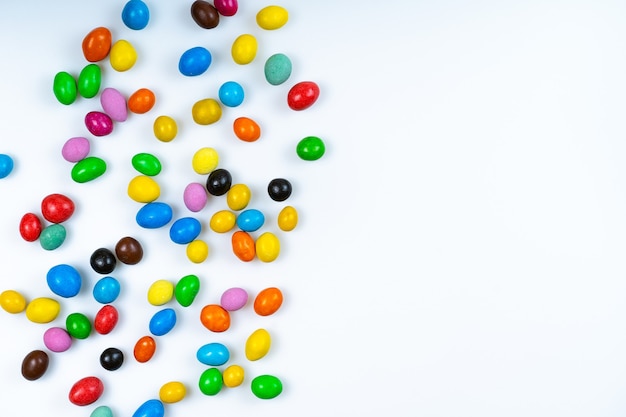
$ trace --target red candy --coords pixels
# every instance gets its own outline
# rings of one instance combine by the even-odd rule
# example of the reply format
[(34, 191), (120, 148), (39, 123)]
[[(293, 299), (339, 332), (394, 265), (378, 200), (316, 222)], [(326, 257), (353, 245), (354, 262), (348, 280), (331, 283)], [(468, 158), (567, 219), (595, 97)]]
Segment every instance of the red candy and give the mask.
[(80, 406), (85, 406), (93, 403), (99, 399), (104, 390), (104, 386), (101, 380), (94, 376), (90, 376), (81, 379), (74, 384), (71, 389), (69, 395), (69, 400), (74, 404)]
[(313, 105), (318, 99), (320, 92), (319, 87), (315, 82), (309, 81), (303, 81), (294, 85), (289, 91), (287, 97), (287, 101), (290, 108), (297, 111), (306, 109)]
[(33, 213), (26, 213), (22, 218), (19, 225), (19, 232), (23, 239), (29, 242), (36, 241), (39, 237), (41, 233), (43, 227), (41, 221), (37, 215)]
[(41, 211), (44, 218), (50, 222), (55, 223), (61, 223), (69, 219), (74, 212), (75, 206), (72, 200), (64, 195), (56, 193), (57, 194), (50, 194), (43, 199), (41, 205)]
[(117, 309), (111, 305), (105, 305), (98, 311), (94, 319), (94, 329), (100, 334), (104, 335), (110, 333), (115, 327), (118, 321), (118, 317), (119, 317)]

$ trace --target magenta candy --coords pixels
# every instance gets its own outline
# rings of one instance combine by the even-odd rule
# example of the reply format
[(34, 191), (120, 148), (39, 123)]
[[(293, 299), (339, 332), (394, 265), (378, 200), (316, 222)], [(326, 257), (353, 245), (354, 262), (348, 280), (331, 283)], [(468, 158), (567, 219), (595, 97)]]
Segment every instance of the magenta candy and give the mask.
[(226, 16), (231, 16), (235, 15), (238, 10), (238, 0), (214, 0), (214, 6), (221, 15)]
[(128, 111), (127, 102), (124, 96), (115, 88), (106, 88), (101, 92), (100, 100), (102, 107), (105, 113), (110, 116), (113, 121), (124, 122), (128, 116)]
[(50, 351), (55, 352), (65, 352), (71, 347), (72, 343), (72, 339), (68, 332), (64, 329), (59, 327), (52, 327), (45, 331), (43, 338), (44, 344)]
[(88, 139), (84, 137), (74, 137), (67, 140), (63, 146), (61, 152), (63, 157), (66, 161), (74, 163), (79, 161), (87, 157), (90, 151), (90, 143)]
[(183, 200), (185, 205), (189, 210), (193, 212), (197, 212), (203, 209), (207, 202), (208, 198), (208, 194), (206, 189), (204, 185), (199, 183), (191, 183), (186, 186), (183, 195)]
[(90, 111), (85, 117), (85, 124), (90, 133), (96, 136), (105, 136), (111, 133), (113, 129), (113, 121), (111, 117), (105, 113), (98, 111)]
[(248, 293), (242, 288), (237, 287), (233, 287), (225, 291), (222, 295), (220, 300), (220, 304), (225, 310), (230, 311), (235, 311), (240, 309), (245, 306), (248, 300)]

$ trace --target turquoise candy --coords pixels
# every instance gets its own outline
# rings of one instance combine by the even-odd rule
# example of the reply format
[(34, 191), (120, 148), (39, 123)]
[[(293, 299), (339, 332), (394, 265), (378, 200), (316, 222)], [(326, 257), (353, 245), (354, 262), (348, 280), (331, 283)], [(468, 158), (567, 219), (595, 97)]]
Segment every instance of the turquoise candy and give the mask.
[(51, 224), (43, 229), (39, 237), (39, 240), (42, 248), (46, 250), (52, 250), (56, 249), (62, 245), (66, 238), (66, 231), (65, 227), (61, 224)]
[(113, 414), (111, 409), (107, 406), (100, 406), (96, 408), (95, 408), (90, 415), (90, 417), (113, 417)]
[(221, 343), (216, 342), (212, 342), (204, 345), (199, 348), (196, 353), (197, 359), (202, 363), (206, 365), (213, 366), (220, 366), (225, 364), (230, 358), (230, 353), (227, 347)]
[(285, 55), (281, 53), (278, 53), (271, 56), (266, 60), (264, 68), (265, 77), (268, 83), (272, 85), (280, 85), (289, 79), (292, 71), (292, 64), (290, 59)]

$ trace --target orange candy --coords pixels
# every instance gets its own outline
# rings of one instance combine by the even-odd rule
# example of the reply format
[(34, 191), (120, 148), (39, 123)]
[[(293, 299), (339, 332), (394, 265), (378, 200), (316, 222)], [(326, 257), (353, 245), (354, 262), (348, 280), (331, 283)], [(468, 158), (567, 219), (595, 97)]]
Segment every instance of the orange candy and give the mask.
[(211, 331), (216, 332), (222, 332), (226, 330), (230, 327), (230, 315), (228, 311), (221, 306), (216, 304), (208, 304), (201, 309), (200, 319), (202, 323), (205, 327)]
[(97, 62), (102, 60), (107, 57), (110, 51), (112, 43), (112, 35), (109, 29), (105, 27), (97, 27), (88, 33), (82, 41), (82, 48), (84, 56), (88, 62)]
[(130, 111), (136, 114), (142, 114), (146, 113), (154, 107), (156, 99), (155, 95), (152, 91), (146, 88), (141, 88), (136, 91), (129, 97), (127, 105)]
[(283, 300), (283, 295), (279, 288), (274, 287), (266, 288), (259, 292), (254, 301), (253, 307), (256, 313), (262, 316), (268, 316), (275, 313), (279, 309), (282, 304)]
[(156, 350), (156, 343), (154, 339), (150, 336), (144, 336), (139, 339), (135, 345), (134, 350), (134, 356), (137, 361), (141, 363), (144, 363), (150, 360), (154, 354)]
[(240, 117), (234, 120), (233, 129), (236, 136), (241, 140), (247, 142), (254, 142), (260, 138), (261, 132), (259, 125), (253, 120), (249, 118), (245, 117)]
[(241, 260), (245, 262), (248, 262), (255, 258), (256, 252), (255, 242), (250, 234), (244, 231), (237, 231), (233, 233), (231, 240), (233, 253)]

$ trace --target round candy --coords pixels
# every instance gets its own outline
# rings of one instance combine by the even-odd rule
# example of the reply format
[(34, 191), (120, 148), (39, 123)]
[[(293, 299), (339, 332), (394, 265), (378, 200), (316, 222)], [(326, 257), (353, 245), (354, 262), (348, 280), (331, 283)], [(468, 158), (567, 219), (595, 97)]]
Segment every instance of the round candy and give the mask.
[(103, 175), (107, 167), (106, 162), (101, 158), (93, 156), (89, 156), (77, 162), (73, 167), (71, 171), (71, 178), (78, 183), (85, 183), (93, 180)]
[(222, 16), (231, 16), (235, 15), (238, 10), (238, 0), (214, 0), (214, 6)]
[(49, 269), (46, 276), (47, 283), (52, 292), (61, 297), (66, 298), (70, 298), (76, 296), (80, 291), (82, 283), (82, 278), (79, 272), (75, 268), (70, 265), (64, 264), (59, 264)]
[(283, 389), (282, 383), (278, 377), (271, 375), (259, 375), (252, 380), (251, 385), (251, 389), (254, 395), (261, 399), (272, 399), (280, 395)]
[(72, 339), (68, 332), (64, 329), (60, 327), (52, 327), (44, 332), (43, 338), (44, 344), (50, 351), (58, 353), (68, 351), (72, 344)]
[(172, 381), (166, 383), (162, 385), (159, 391), (159, 396), (160, 400), (164, 403), (176, 403), (184, 399), (186, 395), (186, 389), (185, 385), (181, 382), (177, 381)]
[(162, 417), (165, 415), (165, 411), (163, 403), (159, 400), (155, 399), (152, 399), (145, 402), (133, 413), (132, 417)]
[(169, 281), (164, 279), (160, 279), (153, 282), (150, 286), (148, 290), (147, 297), (148, 301), (151, 305), (158, 306), (163, 305), (167, 303), (172, 299), (174, 291), (174, 284)]
[(88, 376), (77, 381), (71, 388), (69, 394), (69, 400), (74, 404), (80, 406), (85, 406), (94, 403), (100, 398), (104, 391), (104, 385), (100, 379), (94, 376)]
[(221, 210), (214, 213), (211, 218), (209, 225), (212, 230), (217, 233), (225, 233), (231, 230), (235, 226), (236, 222), (236, 215), (232, 212), (228, 210)]
[(250, 189), (247, 185), (243, 184), (236, 184), (231, 186), (231, 187), (227, 193), (227, 203), (228, 207), (232, 210), (237, 211), (244, 209), (248, 204), (251, 198), (251, 193)]
[(88, 139), (84, 137), (72, 137), (65, 142), (61, 150), (62, 156), (66, 161), (75, 163), (87, 157), (90, 151), (90, 143)]
[(291, 206), (285, 206), (279, 213), (277, 220), (278, 226), (281, 230), (286, 232), (291, 231), (295, 228), (298, 222), (298, 214), (295, 208)]
[(219, 13), (217, 10), (210, 2), (202, 0), (195, 0), (191, 6), (191, 15), (193, 20), (202, 28), (207, 29), (211, 29), (216, 27), (219, 23)]
[(152, 177), (145, 175), (137, 175), (128, 183), (127, 192), (128, 196), (133, 200), (140, 203), (149, 203), (158, 199), (161, 193), (160, 186)]
[(209, 253), (209, 249), (208, 245), (205, 241), (196, 239), (189, 243), (186, 248), (186, 254), (189, 260), (194, 263), (200, 263), (204, 262), (207, 258)]
[(220, 366), (225, 364), (230, 358), (230, 353), (227, 347), (221, 343), (216, 342), (212, 342), (204, 345), (199, 348), (196, 353), (197, 359), (202, 363), (206, 365), (213, 366)]
[(75, 211), (75, 204), (70, 198), (65, 195), (57, 193), (53, 193), (44, 197), (41, 203), (41, 212), (43, 217), (48, 221), (52, 223), (61, 223), (69, 219)]
[(229, 190), (232, 184), (232, 177), (229, 171), (225, 169), (219, 168), (210, 173), (207, 179), (206, 184), (207, 191), (214, 196), (220, 196), (226, 194)]
[(169, 234), (172, 241), (178, 244), (188, 244), (198, 237), (202, 228), (200, 221), (192, 217), (183, 217), (178, 219), (171, 225)]
[(325, 151), (325, 145), (323, 141), (318, 137), (314, 136), (307, 136), (299, 141), (296, 148), (297, 155), (302, 159), (308, 161), (314, 161), (320, 159), (324, 155)]
[(85, 98), (92, 98), (96, 96), (100, 90), (102, 77), (101, 68), (97, 64), (91, 63), (84, 67), (79, 74), (77, 84), (78, 94)]
[(272, 200), (281, 202), (289, 198), (292, 192), (292, 187), (291, 183), (287, 180), (283, 178), (275, 178), (270, 181), (268, 185), (268, 194)]
[(119, 261), (125, 264), (130, 265), (134, 265), (138, 263), (142, 260), (143, 256), (143, 249), (141, 243), (137, 239), (127, 236), (120, 239), (117, 243), (115, 247), (115, 254)]
[(149, 229), (154, 229), (162, 227), (168, 224), (172, 220), (173, 214), (172, 208), (168, 204), (161, 202), (152, 202), (146, 204), (140, 209), (138, 211), (136, 215), (136, 221), (139, 226)]
[(268, 316), (274, 314), (281, 306), (283, 302), (283, 295), (280, 289), (273, 287), (269, 287), (260, 291), (255, 298), (253, 305), (254, 310), (258, 315), (263, 316)]
[(92, 292), (94, 299), (98, 302), (102, 304), (109, 304), (115, 301), (119, 295), (121, 287), (119, 281), (115, 278), (110, 276), (106, 276), (97, 281), (94, 285)]
[(245, 262), (248, 262), (254, 259), (256, 252), (255, 242), (254, 241), (250, 234), (244, 231), (235, 231), (232, 236), (231, 241), (233, 253), (241, 260)]
[(230, 107), (236, 107), (242, 104), (244, 97), (244, 91), (242, 86), (238, 83), (234, 81), (227, 81), (221, 85), (218, 91), (218, 95), (220, 100), (225, 106)]
[(114, 329), (117, 324), (119, 318), (119, 314), (117, 310), (114, 306), (110, 305), (105, 305), (97, 312), (94, 321), (94, 328), (97, 333), (104, 335), (108, 334)]
[(224, 370), (223, 375), (223, 384), (228, 387), (233, 388), (239, 386), (243, 383), (244, 379), (244, 370), (241, 366), (237, 365), (230, 365)]
[(156, 343), (154, 339), (150, 336), (142, 336), (136, 343), (134, 347), (133, 353), (136, 360), (141, 363), (144, 363), (150, 360), (153, 356), (156, 350)]
[(214, 367), (211, 367), (202, 373), (199, 379), (199, 388), (202, 393), (209, 396), (217, 395), (220, 392), (223, 385), (223, 380), (222, 375), (219, 369)]
[(156, 176), (161, 172), (162, 166), (160, 161), (157, 157), (152, 154), (143, 152), (145, 153), (138, 153), (133, 156), (131, 160), (132, 166), (138, 171), (142, 174), (148, 176)]
[(284, 54), (278, 53), (270, 56), (266, 61), (264, 67), (264, 74), (268, 83), (272, 85), (280, 85), (288, 80), (292, 72), (292, 64), (290, 59)]
[(251, 361), (255, 361), (261, 359), (268, 353), (271, 346), (271, 337), (269, 333), (266, 329), (261, 328), (254, 331), (247, 339), (245, 345), (245, 354), (247, 359)]
[(113, 417), (113, 413), (111, 409), (107, 406), (97, 406), (92, 412), (89, 417)]
[(265, 232), (257, 238), (255, 243), (256, 257), (263, 262), (271, 262), (275, 260), (278, 256), (280, 252), (280, 242), (277, 237), (273, 233), (269, 232)]
[(150, 320), (149, 325), (149, 329), (151, 333), (155, 336), (162, 336), (168, 333), (172, 330), (176, 323), (177, 319), (175, 310), (171, 308), (165, 308), (155, 313)]
[(23, 312), (26, 308), (27, 303), (25, 298), (22, 294), (17, 291), (13, 290), (4, 290), (0, 295), (0, 307), (9, 313), (14, 314)]
[(248, 209), (241, 212), (237, 218), (237, 226), (242, 230), (246, 232), (253, 232), (257, 230), (262, 227), (265, 221), (265, 218), (262, 212), (256, 209)]
[(263, 8), (257, 13), (256, 17), (256, 21), (259, 27), (266, 30), (275, 30), (280, 28), (286, 24), (288, 20), (288, 11), (283, 7), (275, 5), (271, 5)]
[(293, 110), (299, 111), (311, 107), (318, 99), (320, 92), (319, 86), (315, 82), (309, 81), (303, 81), (292, 86), (287, 95), (288, 106)]
[(178, 127), (176, 122), (171, 116), (161, 115), (156, 118), (153, 124), (153, 130), (155, 137), (159, 140), (163, 142), (169, 142), (173, 140), (176, 136), (178, 132)]
[(77, 83), (74, 77), (69, 73), (65, 71), (59, 71), (55, 76), (53, 82), (53, 92), (58, 101), (62, 104), (66, 105), (70, 105), (76, 100), (78, 93), (77, 87)]
[(42, 231), (43, 227), (41, 220), (35, 213), (27, 213), (22, 216), (20, 221), (19, 228), (19, 233), (23, 239), (29, 242), (34, 242), (39, 238)]
[(5, 154), (0, 154), (0, 179), (7, 177), (12, 171), (13, 170), (14, 164), (13, 160), (9, 155)]
[(221, 306), (228, 311), (235, 311), (240, 309), (244, 307), (248, 300), (248, 294), (245, 289), (237, 287), (233, 287), (226, 290), (222, 295), (220, 301)]
[(129, 96), (127, 104), (129, 111), (136, 114), (142, 114), (146, 113), (152, 109), (155, 104), (156, 100), (155, 94), (150, 89), (146, 88), (140, 88), (133, 93)]
[(217, 167), (219, 160), (219, 156), (217, 152), (214, 148), (208, 147), (204, 147), (197, 150), (194, 154), (192, 158), (192, 167), (194, 171), (198, 174), (202, 175), (206, 175), (213, 171)]
[(195, 76), (203, 74), (209, 67), (212, 61), (212, 56), (208, 49), (200, 46), (196, 46), (184, 51), (180, 58), (178, 66), (180, 73), (186, 76)]
[(111, 117), (107, 114), (99, 111), (91, 111), (86, 114), (84, 121), (86, 126), (90, 133), (94, 135), (99, 137), (109, 135), (113, 130), (113, 121)]
[(230, 316), (229, 312), (219, 305), (215, 304), (208, 304), (203, 307), (200, 314), (201, 323), (209, 330), (213, 332), (225, 332), (230, 326)]
[(65, 227), (61, 224), (52, 224), (43, 228), (39, 237), (39, 242), (42, 248), (46, 250), (54, 250), (61, 246), (64, 242), (66, 238), (67, 234)]
[(247, 117), (239, 117), (234, 120), (233, 125), (233, 130), (236, 136), (241, 140), (247, 142), (253, 142), (259, 139), (261, 134), (261, 130), (259, 125), (252, 119)]
[(184, 190), (183, 195), (183, 201), (185, 205), (190, 211), (194, 212), (198, 212), (204, 208), (207, 203), (208, 198), (206, 189), (204, 185), (200, 183), (193, 182), (187, 185)]
[(174, 290), (174, 294), (175, 298), (180, 305), (184, 307), (188, 307), (192, 304), (196, 297), (199, 291), (200, 287), (200, 281), (197, 275), (190, 274), (183, 277), (179, 280), (175, 286)]
[(150, 15), (148, 6), (141, 0), (129, 0), (123, 8), (121, 17), (124, 24), (129, 28), (135, 30), (140, 30), (145, 28), (149, 24)]
[(69, 314), (66, 318), (66, 329), (69, 334), (73, 337), (77, 339), (86, 339), (91, 333), (92, 325), (88, 317), (82, 313), (76, 312)]
[(131, 69), (135, 64), (137, 60), (137, 53), (133, 45), (129, 41), (122, 39), (118, 39), (111, 47), (109, 58), (110, 64), (113, 69), (119, 72), (123, 72)]
[(106, 248), (97, 248), (92, 254), (90, 258), (90, 264), (93, 270), (98, 273), (103, 274), (109, 274), (115, 269), (117, 260), (114, 253), (110, 249)]
[(96, 27), (85, 36), (82, 42), (82, 49), (85, 59), (90, 62), (97, 62), (106, 58), (110, 51), (112, 42), (112, 35), (109, 29), (105, 27)]
[(45, 373), (48, 368), (49, 364), (49, 356), (45, 351), (41, 350), (33, 350), (26, 355), (22, 361), (21, 372), (24, 378), (31, 381), (36, 380), (42, 377)]
[(128, 111), (126, 99), (116, 88), (107, 87), (101, 92), (100, 99), (101, 105), (104, 111), (113, 121), (120, 122), (125, 122), (128, 116)]
[(251, 63), (255, 58), (257, 53), (258, 45), (256, 38), (250, 34), (242, 34), (236, 38), (232, 45), (231, 50), (231, 54), (234, 62), (240, 65), (245, 65)]
[(60, 305), (58, 301), (54, 299), (46, 297), (40, 297), (32, 300), (27, 304), (25, 312), (26, 316), (31, 322), (43, 324), (48, 323), (56, 319), (60, 311)]
[(195, 122), (200, 125), (207, 125), (212, 124), (220, 120), (222, 115), (222, 111), (221, 107), (218, 102), (214, 99), (210, 98), (206, 98), (198, 101), (192, 106), (192, 117)]
[(109, 347), (102, 352), (100, 356), (100, 363), (103, 368), (107, 370), (112, 371), (119, 369), (122, 365), (124, 361), (124, 357), (123, 353), (120, 349), (113, 347)]

